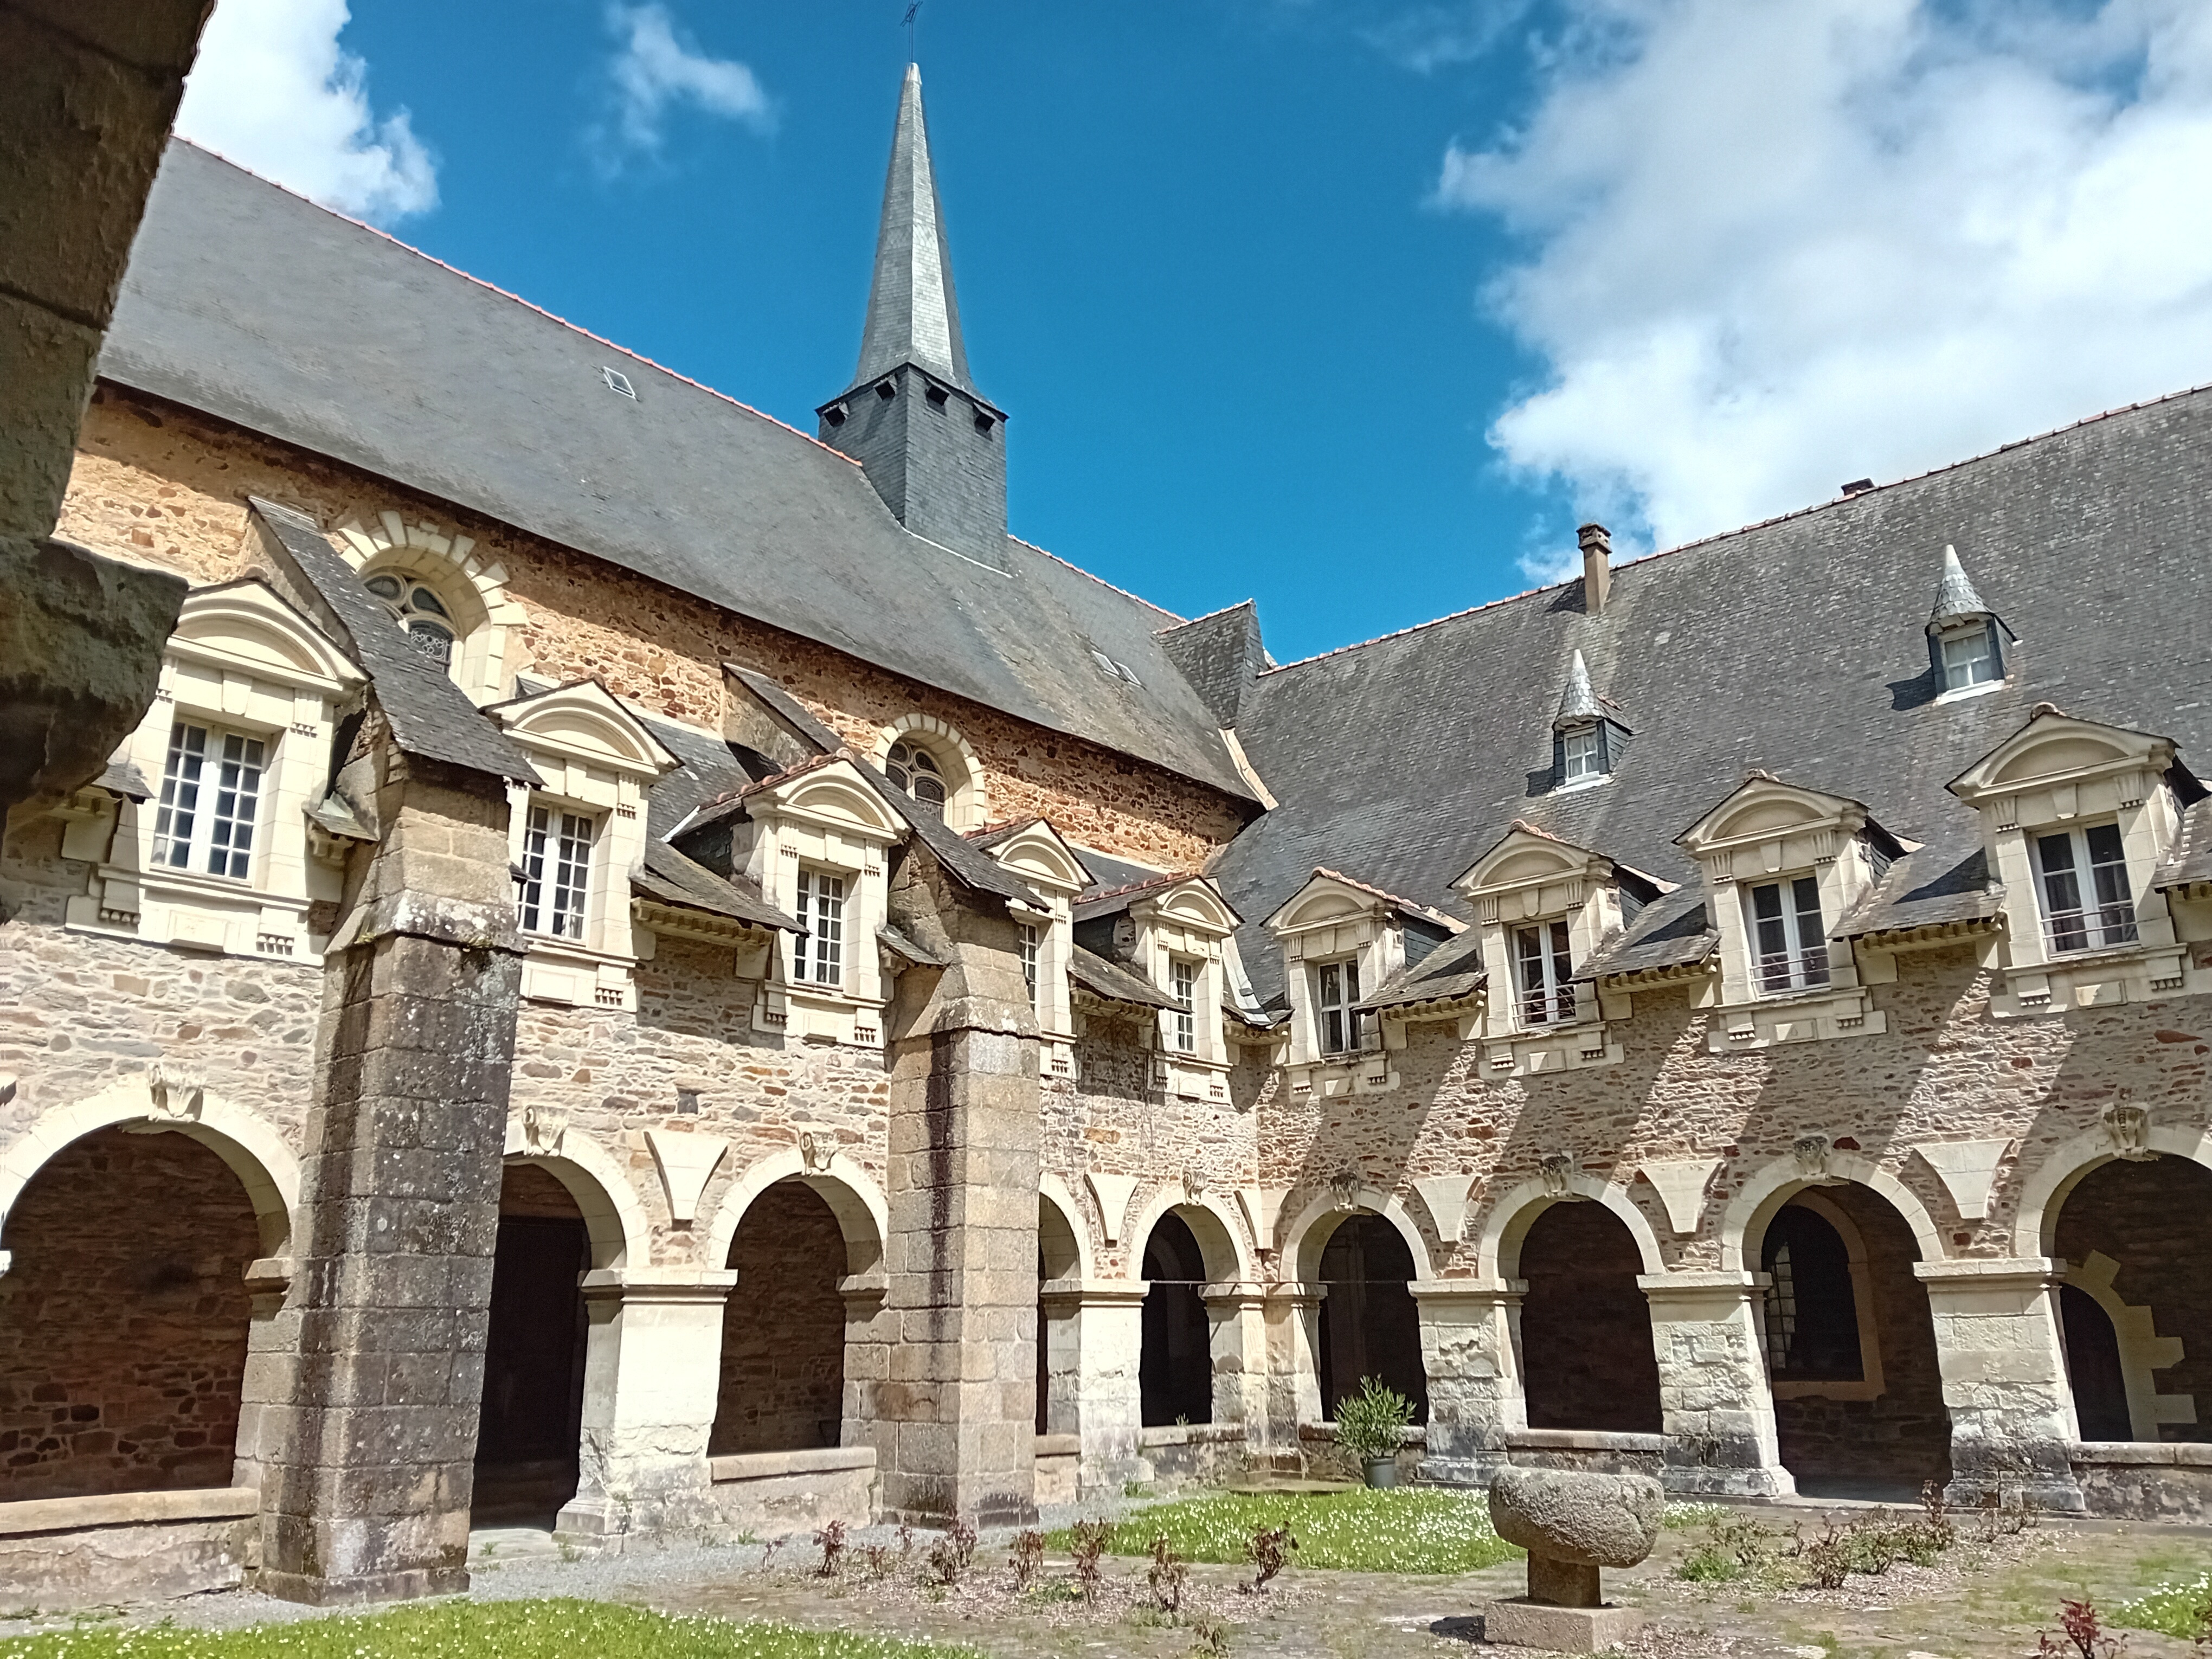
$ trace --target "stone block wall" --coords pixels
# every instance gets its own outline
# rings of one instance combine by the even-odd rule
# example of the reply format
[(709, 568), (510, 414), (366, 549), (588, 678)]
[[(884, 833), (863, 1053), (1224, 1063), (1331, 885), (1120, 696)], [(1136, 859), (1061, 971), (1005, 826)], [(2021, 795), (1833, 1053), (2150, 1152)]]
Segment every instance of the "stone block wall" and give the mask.
[(2174, 1364), (2152, 1372), (2158, 1395), (2187, 1399), (2191, 1420), (2160, 1423), (2159, 1437), (2168, 1442), (2212, 1443), (2212, 1170), (2177, 1159), (2162, 1158), (2148, 1162), (2117, 1162), (2095, 1169), (2075, 1188), (2060, 1215), (2055, 1254), (2078, 1270), (2095, 1253), (2119, 1264), (2110, 1287), (2124, 1305), (2148, 1309), (2157, 1336), (2179, 1339), (2182, 1352)]
[(0, 1282), (0, 1502), (229, 1485), (251, 1314), (244, 1269), (260, 1252), (253, 1208), (236, 1176), (216, 1153), (175, 1133), (133, 1133), (111, 1127), (75, 1142), (40, 1170), (7, 1218), (12, 1262)]
[(728, 1263), (739, 1275), (725, 1307), (719, 1397), (709, 1455), (798, 1450), (838, 1444), (843, 1410), (846, 1310), (838, 1286), (847, 1270), (847, 1245), (834, 1214), (819, 1197), (802, 1186), (787, 1183), (769, 1188), (750, 1207), (738, 1227)]

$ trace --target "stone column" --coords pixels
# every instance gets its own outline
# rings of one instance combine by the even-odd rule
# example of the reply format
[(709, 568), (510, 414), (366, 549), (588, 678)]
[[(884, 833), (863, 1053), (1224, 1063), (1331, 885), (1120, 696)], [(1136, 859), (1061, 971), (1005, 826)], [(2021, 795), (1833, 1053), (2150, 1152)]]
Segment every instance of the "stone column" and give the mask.
[(890, 1434), (882, 1474), (884, 1506), (892, 1517), (919, 1523), (1026, 1524), (1034, 1520), (1037, 1232), (1042, 1102), (1036, 1029), (1021, 973), (1014, 923), (1001, 904), (988, 915), (917, 849), (910, 849), (891, 889), (895, 921), (950, 965), (940, 970), (911, 969), (901, 975), (889, 1028), (890, 1128), (887, 1310), (895, 1316), (896, 1342), (879, 1399)]
[(736, 1272), (675, 1267), (598, 1269), (582, 1275), (581, 1288), (589, 1322), (577, 1493), (560, 1511), (556, 1533), (618, 1551), (629, 1533), (699, 1528), (713, 1521), (708, 1449), (718, 1400), (725, 1303), (738, 1278)]
[(880, 1393), (890, 1373), (890, 1355), (896, 1342), (896, 1319), (886, 1313), (887, 1277), (879, 1266), (842, 1279), (837, 1285), (845, 1310), (841, 1444), (847, 1447), (875, 1446), (880, 1463), (888, 1462), (893, 1438), (883, 1413)]
[(328, 950), (295, 1247), (299, 1352), (289, 1401), (264, 1411), (264, 1537), (257, 1587), (285, 1598), (326, 1605), (450, 1592), (466, 1588), (467, 1535), (521, 964), (507, 876), (507, 799), (500, 779), (440, 769), (380, 750), (359, 769), (374, 779), (381, 840)]
[(2065, 1367), (2057, 1303), (2064, 1264), (2045, 1256), (1917, 1262), (1913, 1269), (1928, 1291), (1951, 1436), (1952, 1477), (1948, 1493), (1955, 1506), (1979, 1504), (1987, 1496), (2026, 1499), (2047, 1510), (2081, 1513), (2086, 1504), (2067, 1453), (2079, 1437)]
[[(1073, 1426), (1081, 1443), (1079, 1482), (1081, 1491), (1119, 1494), (1124, 1484), (1136, 1477), (1140, 1410), (1141, 1310), (1149, 1285), (1144, 1280), (1048, 1280), (1040, 1299), (1056, 1328), (1072, 1329)], [(1052, 1380), (1056, 1389), (1062, 1382), (1057, 1352)]]
[(1320, 1285), (1285, 1281), (1267, 1286), (1264, 1306), (1266, 1351), (1265, 1401), (1262, 1442), (1272, 1466), (1282, 1472), (1297, 1473), (1304, 1469), (1299, 1424), (1321, 1420), (1322, 1409), (1318, 1377), (1318, 1322), (1327, 1288)]
[(1450, 1279), (1412, 1281), (1408, 1286), (1419, 1310), (1421, 1346), (1430, 1400), (1427, 1448), (1421, 1471), (1424, 1479), (1443, 1484), (1482, 1485), (1505, 1462), (1506, 1436), (1526, 1426), (1526, 1407), (1517, 1356), (1519, 1303), (1526, 1287), (1523, 1280)]
[(1209, 1348), (1212, 1374), (1212, 1422), (1217, 1425), (1238, 1424), (1245, 1425), (1249, 1441), (1256, 1445), (1264, 1439), (1268, 1403), (1266, 1364), (1267, 1340), (1263, 1288), (1256, 1283), (1223, 1281), (1202, 1285), (1200, 1293), (1209, 1317)]
[(283, 1419), (278, 1409), (291, 1397), (296, 1380), (299, 1319), (284, 1307), (293, 1273), (290, 1257), (261, 1258), (249, 1263), (244, 1273), (250, 1302), (250, 1322), (232, 1484), (258, 1488), (264, 1485), (265, 1462), (276, 1448)]
[(1660, 1384), (1666, 1447), (1662, 1476), (1670, 1493), (1772, 1497), (1795, 1493), (1794, 1479), (1782, 1465), (1760, 1328), (1765, 1279), (1743, 1270), (1640, 1274), (1638, 1281), (1648, 1299)]

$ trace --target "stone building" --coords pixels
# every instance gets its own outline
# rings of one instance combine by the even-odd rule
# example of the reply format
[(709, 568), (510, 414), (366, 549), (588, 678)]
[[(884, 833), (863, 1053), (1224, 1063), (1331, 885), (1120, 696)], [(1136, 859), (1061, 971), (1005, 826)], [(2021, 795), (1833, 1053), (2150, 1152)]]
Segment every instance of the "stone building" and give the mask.
[(1512, 1454), (1648, 1464), (1681, 1494), (1948, 1489), (2093, 1513), (2201, 1518), (2212, 1498), (2212, 809), (2190, 767), (2212, 750), (2204, 603), (2212, 397), (2189, 392), (1620, 568), (1593, 525), (1581, 578), (1295, 665), (1270, 660), (1250, 605), (1186, 621), (1007, 534), (1007, 420), (969, 370), (914, 74), (902, 91), (860, 365), (810, 437), (179, 143), (163, 164), (99, 369), (60, 533), (191, 580), (152, 709), (100, 778), (9, 838), (0, 989), (0, 1601), (237, 1582), (323, 1601), (455, 1587), (471, 1520), (539, 1517), (583, 1547), (882, 1516), (1016, 1520), (1078, 1493), (1306, 1463), (1360, 1377), (1381, 1376), (1417, 1400), (1421, 1471), (1474, 1483)]

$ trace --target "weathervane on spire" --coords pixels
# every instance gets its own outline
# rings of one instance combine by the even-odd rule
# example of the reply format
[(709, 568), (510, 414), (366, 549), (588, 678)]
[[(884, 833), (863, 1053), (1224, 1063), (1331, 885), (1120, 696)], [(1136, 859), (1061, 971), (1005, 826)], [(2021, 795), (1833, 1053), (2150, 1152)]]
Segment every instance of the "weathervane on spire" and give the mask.
[(902, 21), (909, 36), (909, 61), (916, 61), (915, 43), (916, 21), (925, 0), (913, 0), (903, 14)]

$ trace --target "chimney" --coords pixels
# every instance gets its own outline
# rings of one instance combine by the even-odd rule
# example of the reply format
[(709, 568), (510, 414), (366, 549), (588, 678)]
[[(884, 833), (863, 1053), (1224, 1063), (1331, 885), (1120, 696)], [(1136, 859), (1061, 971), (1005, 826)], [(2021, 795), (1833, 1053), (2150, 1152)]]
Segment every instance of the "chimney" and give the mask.
[(1590, 522), (1578, 527), (1578, 543), (1583, 555), (1585, 605), (1587, 614), (1598, 615), (1604, 610), (1609, 592), (1611, 547), (1608, 532), (1603, 526)]

